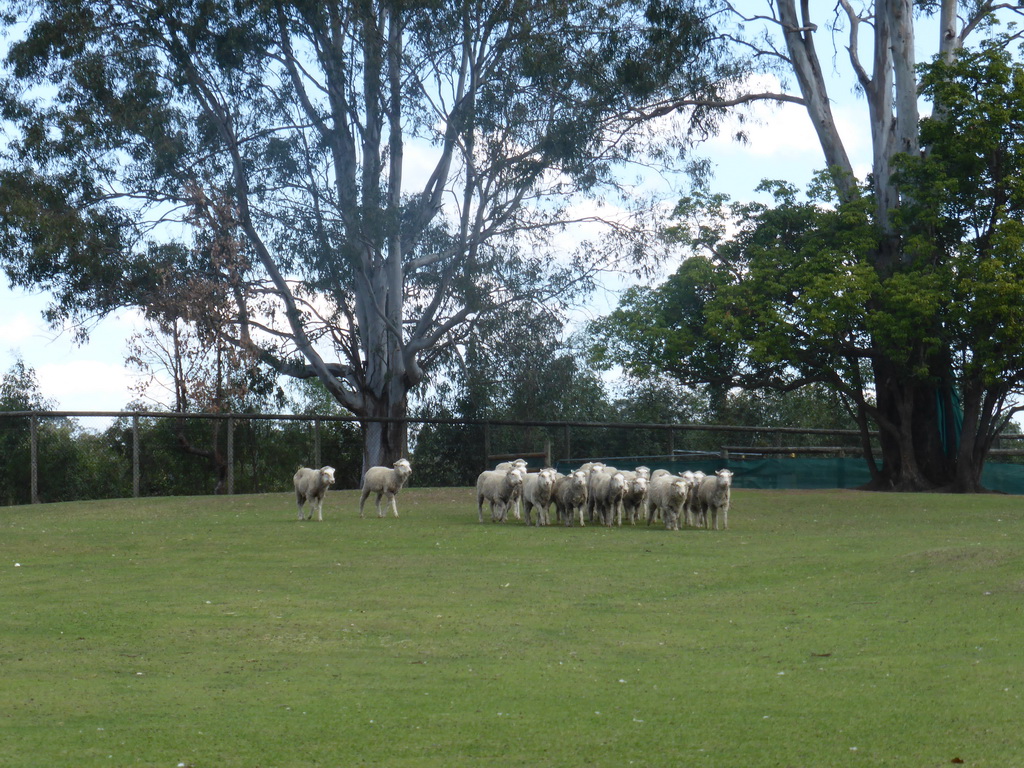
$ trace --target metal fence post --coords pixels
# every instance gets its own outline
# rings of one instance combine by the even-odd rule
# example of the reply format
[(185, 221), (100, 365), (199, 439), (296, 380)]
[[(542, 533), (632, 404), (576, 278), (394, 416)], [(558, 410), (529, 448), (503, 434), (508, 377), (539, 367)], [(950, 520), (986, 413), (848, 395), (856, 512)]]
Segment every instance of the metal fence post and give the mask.
[(139, 418), (137, 414), (132, 415), (132, 466), (133, 488), (133, 498), (140, 498), (141, 473), (140, 470), (140, 441)]
[(490, 422), (484, 422), (484, 433), (483, 435), (484, 445), (482, 465), (485, 470), (489, 467), (487, 466), (491, 451), (491, 441)]
[(314, 419), (314, 457), (313, 466), (318, 468), (322, 466), (321, 453), (321, 423), (320, 419)]
[(226, 491), (228, 495), (234, 495), (234, 431), (235, 421), (230, 415), (227, 419), (226, 451), (227, 471), (227, 487)]
[(30, 417), (30, 499), (32, 504), (39, 504), (38, 485), (38, 425), (37, 416), (33, 413)]

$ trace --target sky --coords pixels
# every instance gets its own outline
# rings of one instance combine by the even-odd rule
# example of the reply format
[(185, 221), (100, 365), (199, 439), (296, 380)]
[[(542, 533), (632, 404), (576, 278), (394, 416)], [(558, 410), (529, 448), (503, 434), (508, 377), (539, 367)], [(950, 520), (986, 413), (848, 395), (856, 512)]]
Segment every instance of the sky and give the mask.
[[(114, 411), (124, 409), (136, 396), (132, 389), (139, 375), (126, 369), (127, 342), (132, 333), (142, 327), (140, 313), (125, 310), (99, 321), (84, 344), (77, 343), (71, 330), (50, 328), (41, 315), (49, 300), (48, 294), (11, 288), (5, 275), (0, 272), (0, 374), (7, 372), (19, 358), (36, 373), (42, 395), (62, 411)], [(696, 154), (710, 158), (714, 167), (713, 191), (726, 193), (736, 200), (753, 200), (755, 188), (763, 178), (784, 179), (802, 188), (823, 165), (821, 150), (806, 112), (801, 106), (759, 104), (748, 111), (753, 120), (743, 126), (749, 140), (740, 144), (731, 137), (738, 125), (727, 123), (719, 135), (706, 142)], [(836, 116), (859, 176), (870, 166), (870, 147), (865, 136), (864, 103), (842, 85), (834, 92)], [(607, 291), (595, 298), (595, 315), (614, 306), (615, 295)]]

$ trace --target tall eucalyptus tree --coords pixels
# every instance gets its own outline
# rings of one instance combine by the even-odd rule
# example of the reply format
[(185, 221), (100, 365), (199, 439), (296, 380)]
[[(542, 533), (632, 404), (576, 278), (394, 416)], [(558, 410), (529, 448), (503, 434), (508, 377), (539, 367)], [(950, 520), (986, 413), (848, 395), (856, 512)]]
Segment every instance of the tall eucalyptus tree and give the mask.
[(553, 259), (539, 235), (571, 218), (564, 196), (612, 182), (612, 165), (637, 151), (635, 128), (649, 105), (669, 98), (676, 107), (697, 104), (690, 128), (707, 128), (737, 74), (700, 0), (670, 3), (659, 0), (265, 0), (25, 0), (9, 4), (5, 19), (11, 39), (0, 101), (7, 139), (0, 162), (0, 261), (15, 284), (43, 286), (54, 294), (50, 319), (83, 321), (125, 305), (201, 323), (215, 316), (217, 333), (287, 376), (318, 377), (336, 400), (364, 420), (364, 465), (391, 462), (405, 451), (404, 417), (410, 392), (480, 316), (518, 299), (549, 303), (600, 265), (596, 257)]
[[(870, 422), (880, 430), (881, 456), (872, 465), (876, 487), (912, 490), (945, 487), (974, 491), (991, 440), (1015, 410), (1007, 395), (1017, 386), (1015, 375), (990, 385), (967, 384), (966, 367), (955, 359), (959, 349), (979, 350), (986, 339), (960, 339), (942, 314), (954, 295), (933, 296), (934, 266), (953, 264), (951, 252), (933, 246), (930, 254), (922, 254), (921, 241), (931, 236), (909, 219), (923, 213), (913, 196), (922, 192), (908, 177), (906, 159), (930, 155), (934, 145), (922, 144), (919, 99), (923, 91), (919, 64), (938, 62), (950, 67), (972, 35), (990, 47), (1014, 39), (1015, 34), (997, 35), (1000, 21), (1024, 19), (1020, 4), (982, 0), (839, 0), (835, 5), (815, 7), (807, 0), (771, 0), (758, 4), (725, 2), (733, 17), (764, 33), (745, 38), (763, 60), (774, 62), (777, 71), (795, 80), (796, 91), (779, 97), (803, 104), (815, 129), (828, 173), (841, 205), (861, 199), (874, 234), (866, 256), (881, 286), (892, 296), (904, 295), (905, 302), (874, 303), (866, 309), (877, 317), (888, 316), (881, 328), (899, 326), (908, 332), (896, 340), (877, 330), (868, 332), (866, 343), (850, 349), (851, 360), (868, 362), (871, 393), (851, 380), (845, 382), (866, 430)], [(871, 174), (862, 185), (856, 177), (847, 144), (832, 111), (836, 87), (848, 90), (852, 84), (863, 94), (867, 111), (860, 134), (869, 136), (872, 149)], [(917, 62), (918, 32), (923, 18), (936, 22), (930, 62)], [(934, 85), (926, 90), (932, 104), (931, 123), (944, 121), (951, 105), (945, 103), (943, 89)], [(960, 423), (957, 389), (963, 397), (965, 431), (953, 426)], [(951, 71), (931, 68), (932, 76), (953, 76)], [(928, 301), (911, 299), (913, 293), (932, 296)], [(993, 210), (993, 222), (1009, 209)], [(846, 80), (834, 73), (843, 68)], [(936, 206), (930, 215), (942, 215)]]

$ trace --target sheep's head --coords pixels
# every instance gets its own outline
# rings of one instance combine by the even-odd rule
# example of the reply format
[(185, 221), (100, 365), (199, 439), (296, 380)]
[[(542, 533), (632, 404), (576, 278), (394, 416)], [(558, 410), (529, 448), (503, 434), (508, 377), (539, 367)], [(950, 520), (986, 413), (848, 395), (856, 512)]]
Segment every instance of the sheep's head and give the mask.
[(321, 479), (325, 481), (327, 485), (333, 485), (335, 481), (335, 468), (328, 466), (324, 466), (319, 470)]
[(411, 463), (406, 459), (403, 458), (398, 460), (394, 464), (394, 468), (397, 473), (404, 478), (408, 478), (412, 473)]
[(716, 472), (719, 487), (730, 487), (733, 476), (733, 472), (727, 469), (721, 469)]

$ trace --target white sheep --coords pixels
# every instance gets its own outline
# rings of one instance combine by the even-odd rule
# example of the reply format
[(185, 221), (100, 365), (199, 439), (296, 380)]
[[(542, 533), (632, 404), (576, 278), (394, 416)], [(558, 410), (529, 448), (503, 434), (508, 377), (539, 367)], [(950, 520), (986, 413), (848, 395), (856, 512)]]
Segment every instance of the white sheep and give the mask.
[(531, 525), (531, 510), (535, 507), (537, 511), (537, 526), (547, 526), (549, 522), (549, 511), (553, 498), (556, 475), (554, 469), (544, 469), (537, 473), (528, 475), (523, 484), (522, 493), (523, 506), (527, 525)]
[(571, 526), (576, 512), (578, 509), (580, 525), (584, 525), (583, 515), (587, 500), (587, 473), (579, 470), (567, 476), (557, 476), (554, 492), (554, 498), (558, 519), (567, 526)]
[(657, 477), (652, 480), (649, 491), (649, 508), (647, 524), (650, 525), (656, 514), (660, 513), (667, 530), (679, 530), (679, 519), (689, 491), (690, 485), (689, 481), (681, 477), (665, 474)]
[(630, 523), (635, 525), (639, 516), (646, 516), (645, 509), (647, 503), (649, 479), (645, 476), (634, 473), (632, 477), (626, 473), (627, 486), (622, 502), (623, 514)]
[(692, 519), (692, 524), (696, 527), (704, 527), (704, 521), (698, 498), (698, 491), (701, 483), (706, 476), (704, 472), (700, 470), (691, 472), (693, 479), (693, 484), (690, 491), (688, 502)]
[[(507, 471), (513, 469), (519, 469), (525, 481), (528, 476), (528, 462), (520, 458), (512, 461), (501, 462), (495, 466), (495, 471)], [(521, 520), (521, 498), (522, 494), (521, 489), (515, 493), (511, 501), (513, 505), (513, 514), (517, 520)]]
[[(597, 498), (595, 491), (595, 484), (599, 482), (599, 479), (609, 474), (618, 471), (614, 468), (599, 462), (592, 462), (584, 465), (580, 469), (586, 472), (587, 478), (587, 498), (586, 502), (587, 518), (588, 522), (593, 522), (595, 517), (595, 509)], [(589, 469), (583, 469), (589, 465)]]
[(478, 476), (476, 487), (479, 522), (483, 522), (482, 504), (485, 500), (489, 502), (492, 522), (505, 522), (508, 508), (516, 494), (521, 491), (523, 480), (523, 474), (519, 469), (515, 468), (507, 471), (501, 470), (488, 470), (483, 472)]
[(689, 485), (689, 490), (683, 508), (685, 525), (689, 526), (695, 526), (699, 515), (697, 501), (697, 490), (699, 482), (694, 472), (688, 470), (681, 473), (679, 476), (687, 480)]
[(731, 487), (733, 472), (727, 469), (720, 469), (712, 476), (704, 477), (699, 486), (697, 496), (700, 512), (705, 528), (713, 528), (718, 531), (718, 517), (720, 512), (723, 519), (723, 527), (728, 530), (728, 513), (730, 505)]
[(391, 505), (394, 517), (398, 517), (396, 496), (411, 475), (412, 469), (408, 459), (399, 459), (395, 463), (393, 468), (378, 466), (371, 467), (366, 471), (363, 481), (359, 511), (360, 517), (364, 517), (364, 504), (370, 493), (376, 493), (376, 506), (378, 517), (384, 517), (385, 513), (381, 507), (381, 499), (383, 495)]
[(315, 510), (318, 522), (323, 520), (322, 511), (323, 500), (329, 486), (335, 482), (335, 469), (329, 466), (325, 466), (319, 469), (300, 467), (292, 477), (296, 495), (298, 510), (298, 520), (304, 520), (303, 508), (306, 502), (309, 501), (309, 513), (304, 519), (311, 519)]
[(599, 523), (608, 526), (615, 524), (616, 519), (621, 526), (622, 512), (622, 500), (626, 490), (626, 479), (622, 472), (615, 471), (614, 473), (602, 472), (591, 476), (588, 491), (588, 502)]

